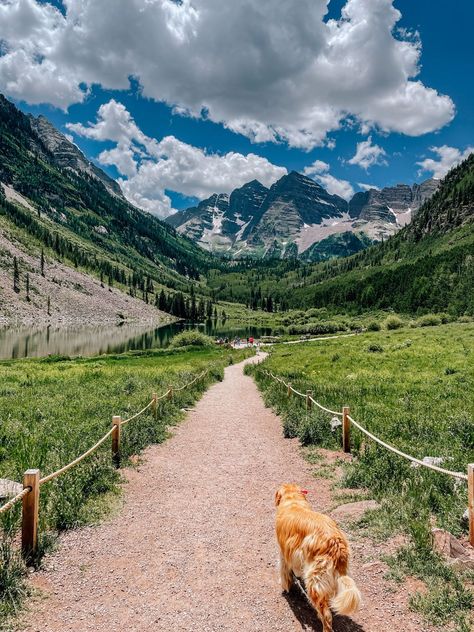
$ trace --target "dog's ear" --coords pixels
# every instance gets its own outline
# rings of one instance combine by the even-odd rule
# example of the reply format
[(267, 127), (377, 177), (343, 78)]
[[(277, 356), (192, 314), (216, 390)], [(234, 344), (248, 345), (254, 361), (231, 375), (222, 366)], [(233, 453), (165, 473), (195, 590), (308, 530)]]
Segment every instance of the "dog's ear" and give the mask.
[(278, 489), (275, 495), (275, 505), (277, 506), (280, 504), (282, 497), (281, 491), (279, 490)]

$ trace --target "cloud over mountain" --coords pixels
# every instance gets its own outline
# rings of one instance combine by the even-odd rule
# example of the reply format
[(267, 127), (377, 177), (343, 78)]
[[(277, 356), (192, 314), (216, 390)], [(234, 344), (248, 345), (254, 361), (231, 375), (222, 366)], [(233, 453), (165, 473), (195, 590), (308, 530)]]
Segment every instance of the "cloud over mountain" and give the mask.
[[(206, 117), (258, 142), (282, 140), (305, 150), (324, 143), (328, 132), (339, 129), (345, 120), (356, 121), (366, 133), (373, 128), (416, 136), (440, 128), (454, 117), (453, 100), (418, 81), (421, 47), (418, 36), (395, 28), (401, 16), (390, 0), (347, 0), (339, 20), (326, 20), (327, 0), (300, 0), (296, 2), (276, 2), (272, 0), (153, 0), (63, 0), (64, 14), (49, 4), (31, 0), (0, 0), (0, 90), (13, 97), (32, 103), (50, 103), (63, 109), (85, 99), (92, 84), (99, 84), (106, 89), (126, 90), (132, 76), (138, 79), (144, 96), (170, 104), (182, 115)], [(123, 170), (134, 168), (128, 155), (113, 153), (107, 159), (120, 160)]]
[(376, 144), (372, 144), (372, 139), (369, 135), (368, 140), (357, 143), (357, 147), (355, 155), (347, 162), (350, 164), (359, 166), (367, 171), (372, 165), (387, 165), (388, 163), (385, 159), (386, 153), (384, 149)]
[(116, 147), (101, 152), (97, 160), (104, 165), (114, 165), (123, 177), (119, 181), (126, 197), (138, 206), (157, 215), (165, 217), (173, 212), (170, 199), (166, 191), (178, 192), (184, 195), (204, 198), (216, 191), (227, 193), (253, 179), (257, 179), (267, 187), (287, 173), (286, 168), (273, 165), (267, 159), (252, 153), (245, 155), (235, 152), (229, 152), (223, 155), (211, 153), (183, 142), (172, 136), (167, 136), (160, 141), (147, 136), (141, 131), (124, 105), (113, 99), (99, 108), (96, 122), (87, 124), (67, 124), (68, 129), (80, 136), (100, 141), (113, 141)]
[(467, 158), (470, 154), (474, 152), (474, 146), (469, 146), (463, 151), (456, 148), (445, 145), (438, 147), (434, 146), (429, 149), (438, 156), (438, 159), (431, 158), (427, 158), (417, 163), (421, 167), (420, 172), (431, 172), (433, 177), (440, 179), (444, 177), (449, 170)]
[(348, 201), (354, 194), (354, 190), (351, 184), (347, 181), (343, 179), (339, 179), (329, 173), (330, 169), (330, 165), (324, 161), (316, 160), (311, 165), (306, 167), (303, 172), (306, 175), (318, 181), (331, 195), (338, 195)]

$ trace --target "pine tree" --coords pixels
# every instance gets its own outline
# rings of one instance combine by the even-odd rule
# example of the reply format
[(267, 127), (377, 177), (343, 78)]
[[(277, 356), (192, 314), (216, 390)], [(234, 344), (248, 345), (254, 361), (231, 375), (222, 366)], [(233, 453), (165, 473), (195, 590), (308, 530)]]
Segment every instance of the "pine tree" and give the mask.
[(30, 302), (30, 288), (29, 273), (27, 273), (26, 276), (26, 298), (27, 302)]
[(163, 311), (167, 311), (168, 309), (168, 302), (164, 291), (162, 287), (159, 297), (157, 294), (158, 306), (158, 308)]
[(49, 317), (51, 314), (51, 305), (50, 298), (48, 295), (47, 302), (47, 313)]
[(45, 271), (44, 270), (45, 266), (45, 262), (44, 251), (45, 250), (41, 249), (41, 253), (40, 266), (41, 274), (44, 278), (45, 275)]
[(203, 300), (202, 297), (199, 301), (197, 312), (198, 321), (202, 323), (205, 319), (205, 305)]
[(14, 264), (13, 275), (13, 290), (17, 293), (21, 292), (20, 291), (20, 284), (19, 286), (20, 280), (18, 262), (16, 257), (14, 257), (13, 264)]

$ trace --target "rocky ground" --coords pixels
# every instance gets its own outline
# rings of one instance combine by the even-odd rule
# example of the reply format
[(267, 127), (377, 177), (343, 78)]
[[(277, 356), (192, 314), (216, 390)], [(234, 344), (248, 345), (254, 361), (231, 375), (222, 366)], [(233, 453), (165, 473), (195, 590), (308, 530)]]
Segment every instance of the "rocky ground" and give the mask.
[[(45, 276), (41, 276), (39, 253), (29, 254), (10, 234), (7, 238), (0, 226), (0, 326), (42, 326), (89, 325), (112, 324), (123, 321), (136, 322), (143, 324), (164, 324), (173, 320), (169, 315), (159, 311), (154, 306), (145, 304), (142, 300), (133, 298), (115, 288), (102, 287), (100, 281), (60, 262), (47, 260), (45, 266)], [(20, 292), (16, 293), (13, 288), (12, 265), (12, 257), (17, 257), (20, 271)], [(30, 275), (30, 302), (26, 296), (26, 272)], [(48, 315), (48, 296), (50, 303), (50, 312)]]
[[(120, 513), (103, 525), (65, 533), (56, 553), (47, 558), (44, 570), (34, 575), (32, 581), (41, 595), (30, 603), (30, 610), (20, 624), (23, 632), (150, 632), (224, 632), (287, 632), (291, 630), (322, 630), (313, 611), (297, 592), (283, 597), (278, 583), (277, 552), (274, 531), (274, 492), (282, 482), (295, 481), (309, 490), (308, 498), (316, 509), (329, 512), (337, 506), (328, 479), (315, 477), (318, 466), (307, 463), (296, 440), (283, 439), (280, 419), (266, 407), (252, 379), (243, 374), (243, 363), (226, 368), (224, 381), (213, 385), (166, 443), (148, 448), (139, 467), (125, 473), (124, 505)], [(411, 584), (400, 587), (384, 579), (386, 569), (379, 556), (390, 549), (390, 543), (376, 545), (352, 533), (346, 521), (355, 514), (339, 509), (339, 519), (348, 533), (353, 552), (351, 572), (363, 594), (364, 604), (355, 618), (335, 617), (334, 632), (377, 632), (382, 631), (427, 632), (431, 629), (406, 607)], [(328, 464), (341, 454), (324, 453)]]

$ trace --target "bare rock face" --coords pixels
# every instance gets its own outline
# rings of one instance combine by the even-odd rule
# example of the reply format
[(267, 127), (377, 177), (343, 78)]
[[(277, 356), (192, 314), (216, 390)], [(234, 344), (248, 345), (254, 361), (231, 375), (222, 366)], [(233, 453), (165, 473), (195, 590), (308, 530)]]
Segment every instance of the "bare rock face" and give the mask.
[(2, 503), (8, 499), (16, 495), (21, 492), (23, 488), (23, 484), (7, 479), (0, 479), (0, 503)]
[(450, 533), (444, 530), (437, 528), (432, 529), (433, 543), (434, 550), (446, 560), (450, 566), (463, 570), (474, 570), (474, 548), (469, 545), (465, 546), (460, 542)]
[[(356, 193), (349, 203), (349, 212), (351, 217), (366, 221), (383, 221), (403, 224), (407, 223), (422, 204), (427, 199), (435, 192), (439, 185), (439, 180), (429, 179), (419, 184), (415, 184), (411, 187), (404, 184), (399, 184), (393, 187), (387, 187), (380, 190), (372, 189), (368, 191)], [(401, 222), (401, 216), (406, 216)]]
[(197, 207), (193, 207), (181, 213), (177, 213), (167, 218), (168, 223), (176, 227), (180, 233), (199, 243), (203, 246), (212, 251), (216, 249), (227, 248), (231, 246), (232, 238), (223, 231), (223, 227), (229, 208), (229, 196), (226, 194), (213, 194), (213, 195), (199, 203)]
[(426, 180), (420, 184), (413, 184), (413, 202), (412, 207), (415, 213), (419, 209), (421, 205), (435, 193), (439, 186), (440, 182), (438, 179), (431, 178), (431, 179)]
[(47, 118), (42, 115), (36, 118), (30, 115), (29, 118), (31, 126), (43, 143), (46, 148), (53, 154), (55, 163), (62, 168), (66, 168), (85, 173), (102, 182), (108, 191), (116, 196), (123, 197), (119, 184), (111, 178), (102, 170), (89, 161), (80, 150), (53, 126)]
[(271, 187), (261, 209), (261, 216), (258, 221), (254, 223), (247, 235), (250, 244), (261, 243), (265, 244), (275, 239), (283, 240), (294, 239), (304, 225), (319, 224), (325, 219), (340, 217), (347, 211), (347, 202), (338, 196), (329, 194), (326, 190), (310, 178), (293, 171), (289, 174), (284, 176)]

